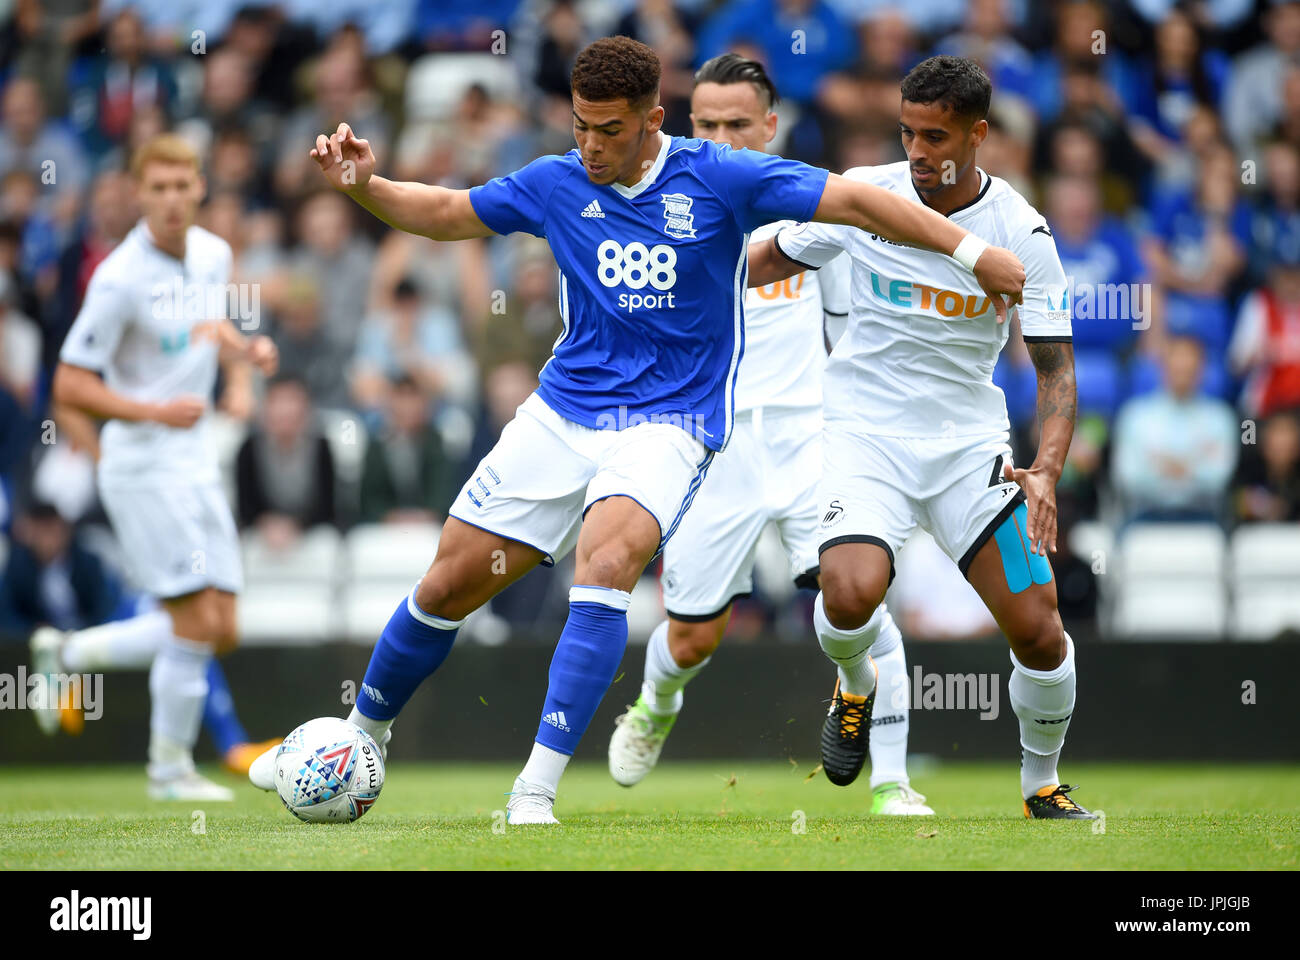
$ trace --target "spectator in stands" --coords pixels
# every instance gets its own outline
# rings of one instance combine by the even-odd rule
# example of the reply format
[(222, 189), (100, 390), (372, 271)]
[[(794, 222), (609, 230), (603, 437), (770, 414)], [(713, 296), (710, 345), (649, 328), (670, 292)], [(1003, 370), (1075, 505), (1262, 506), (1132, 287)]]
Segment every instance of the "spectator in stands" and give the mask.
[(1232, 141), (1239, 153), (1247, 157), (1255, 154), (1257, 141), (1269, 133), (1282, 116), (1283, 96), (1281, 80), (1292, 66), (1300, 62), (1300, 3), (1293, 0), (1273, 1), (1262, 19), (1269, 40), (1237, 58), (1232, 67), (1223, 99), (1221, 112)]
[(314, 421), (311, 398), (303, 381), (281, 374), (267, 386), (259, 425), (248, 436), (237, 454), (236, 469), (239, 520), (242, 528), (256, 527), (272, 550), (289, 548), (305, 530), (320, 524), (337, 525), (335, 509), (335, 472), (329, 444)]
[(14, 537), (4, 575), (0, 577), (0, 634), (22, 639), (38, 626), (47, 624), (63, 630), (80, 628), (100, 623), (110, 618), (121, 599), (121, 587), (105, 570), (98, 558), (78, 543), (72, 528), (52, 505), (35, 501), (16, 518), (13, 527)]
[(936, 44), (934, 53), (973, 58), (981, 65), (991, 80), (995, 97), (1012, 96), (1031, 101), (1033, 97), (1033, 58), (1011, 35), (1012, 27), (1009, 17), (1009, 0), (971, 0), (967, 6), (966, 20), (962, 31), (951, 35)]
[(464, 346), (457, 317), (445, 306), (435, 301), (422, 301), (410, 279), (402, 279), (395, 290), (390, 311), (369, 316), (362, 325), (351, 369), (352, 396), (358, 407), (378, 419), (385, 405), (391, 383), (405, 377), (415, 383), (425, 399), (426, 406), (450, 401), (465, 407), (471, 406), (477, 394), (477, 381), (473, 363)]
[(1134, 86), (1135, 99), (1125, 105), (1129, 113), (1130, 129), (1135, 143), (1153, 163), (1158, 163), (1177, 148), (1183, 137), (1183, 129), (1197, 107), (1212, 109), (1219, 101), (1228, 70), (1228, 62), (1220, 51), (1208, 48), (1191, 13), (1184, 8), (1175, 8), (1168, 11), (1157, 27), (1155, 35), (1155, 58), (1145, 62), (1137, 73)]
[(783, 98), (798, 104), (811, 104), (821, 82), (828, 73), (848, 67), (855, 57), (853, 25), (847, 21), (826, 0), (738, 0), (724, 6), (705, 24), (698, 37), (696, 59), (699, 64), (730, 49), (740, 40), (753, 42), (762, 50), (762, 58)]
[(387, 393), (387, 424), (382, 433), (373, 436), (367, 447), (361, 478), (361, 519), (365, 522), (441, 522), (463, 480), (459, 466), (450, 462), (444, 452), (441, 436), (430, 420), (428, 400), (419, 383), (408, 374), (394, 381)]
[(1075, 350), (1093, 348), (1119, 352), (1131, 347), (1136, 337), (1135, 322), (1130, 296), (1136, 285), (1145, 281), (1145, 268), (1134, 237), (1124, 222), (1103, 212), (1100, 187), (1095, 179), (1076, 175), (1054, 177), (1047, 185), (1045, 211), (1066, 276), (1071, 280), (1075, 306), (1073, 325)]
[(40, 208), (61, 227), (71, 226), (79, 212), (81, 198), (89, 180), (89, 169), (84, 150), (79, 142), (60, 122), (47, 120), (44, 100), (37, 82), (24, 76), (10, 81), (3, 94), (3, 122), (4, 136), (0, 138), (0, 179), (20, 170), (45, 187), (41, 192)]
[(176, 96), (176, 85), (170, 64), (149, 54), (144, 26), (138, 10), (124, 6), (107, 23), (104, 54), (88, 62), (72, 92), (72, 117), (78, 125), (81, 138), (92, 156), (97, 158), (126, 140), (134, 111), (149, 107), (159, 107), (165, 115), (170, 111)]
[(1232, 283), (1242, 271), (1251, 240), (1251, 217), (1249, 207), (1237, 196), (1241, 173), (1231, 149), (1222, 143), (1203, 158), (1199, 181), (1188, 189), (1173, 191), (1156, 202), (1152, 215), (1151, 231), (1143, 243), (1143, 251), (1154, 281), (1164, 301), (1165, 324), (1170, 331), (1198, 335), (1218, 356), (1227, 344), (1231, 323), (1229, 292)]
[[(296, 217), (297, 245), (289, 255), (288, 266), (293, 273), (307, 277), (319, 293), (318, 306), (322, 328), (334, 345), (345, 355), (351, 355), (356, 345), (360, 318), (365, 316), (373, 252), (371, 243), (353, 229), (353, 215), (350, 202), (334, 190), (324, 190), (310, 196), (302, 205)], [(303, 142), (312, 142), (314, 135)]]
[(321, 295), (313, 277), (295, 273), (288, 276), (278, 300), (273, 336), (280, 354), (280, 371), (305, 385), (312, 403), (317, 407), (329, 409), (345, 408), (348, 404), (347, 384), (343, 373), (348, 355), (326, 332), (321, 321)]
[(1264, 189), (1255, 195), (1251, 261), (1252, 280), (1266, 283), (1268, 270), (1277, 259), (1300, 263), (1300, 144), (1278, 139), (1265, 145), (1259, 170)]
[(1258, 443), (1245, 445), (1235, 482), (1237, 518), (1243, 522), (1300, 523), (1300, 411), (1293, 409), (1274, 413), (1259, 426)]
[[(302, 148), (303, 143), (312, 144), (319, 133), (335, 131), (340, 123), (346, 120), (357, 135), (370, 141), (376, 157), (391, 161), (389, 145), (392, 141), (390, 125), (374, 89), (369, 67), (357, 46), (340, 33), (311, 67), (313, 100), (294, 111), (280, 126), (280, 137), (275, 177), (278, 193), (289, 198), (317, 186), (319, 174), (315, 163)], [(347, 201), (330, 190), (324, 194), (335, 198), (346, 207)], [(334, 243), (344, 238), (333, 238)]]
[(42, 188), (36, 177), (27, 170), (14, 169), (0, 179), (0, 211), (6, 219), (15, 224), (20, 236), (20, 246), (17, 272), (30, 283), (32, 292), (43, 308), (54, 294), (57, 286), (57, 263), (63, 230), (45, 205), (40, 202)]
[(1275, 232), (1265, 284), (1246, 296), (1240, 309), (1228, 352), (1231, 369), (1235, 375), (1246, 379), (1241, 401), (1242, 412), (1252, 417), (1265, 418), (1280, 410), (1300, 407), (1300, 237), (1287, 230)]
[(512, 361), (519, 361), (536, 373), (549, 360), (556, 337), (564, 327), (558, 311), (556, 292), (556, 272), (549, 256), (541, 255), (535, 247), (522, 253), (510, 286), (510, 291), (498, 309), (489, 309), (482, 314), (477, 328), (472, 334), (475, 356), (481, 371)]
[(1222, 517), (1229, 482), (1236, 464), (1240, 441), (1236, 415), (1226, 403), (1205, 394), (1199, 387), (1204, 367), (1204, 346), (1190, 336), (1172, 336), (1167, 340), (1162, 357), (1164, 388), (1156, 393), (1135, 397), (1122, 406), (1115, 426), (1112, 459), (1112, 480), (1129, 521), (1219, 521)]

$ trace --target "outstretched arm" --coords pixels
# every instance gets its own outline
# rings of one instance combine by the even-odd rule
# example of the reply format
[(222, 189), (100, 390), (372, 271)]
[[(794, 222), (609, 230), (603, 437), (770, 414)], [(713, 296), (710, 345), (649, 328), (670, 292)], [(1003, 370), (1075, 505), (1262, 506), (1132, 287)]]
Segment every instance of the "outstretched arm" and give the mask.
[(893, 241), (953, 256), (970, 269), (995, 306), (999, 323), (1007, 319), (1007, 297), (1012, 305), (1021, 302), (1026, 270), (1021, 262), (1011, 251), (988, 245), (945, 217), (923, 205), (908, 200), (876, 185), (831, 173), (813, 219), (819, 222), (851, 225)]
[(1037, 458), (1028, 470), (1014, 469), (1008, 464), (1003, 475), (1019, 484), (1027, 498), (1027, 534), (1035, 553), (1056, 552), (1057, 514), (1055, 487), (1062, 472), (1073, 435), (1077, 411), (1076, 388), (1072, 343), (1067, 341), (1027, 341), (1026, 345), (1037, 374), (1037, 406), (1040, 434)]
[(748, 246), (748, 272), (747, 287), (756, 287), (782, 280), (809, 268), (785, 256), (781, 251), (774, 236), (764, 240), (753, 242)]
[(403, 231), (443, 241), (458, 240), (490, 236), (493, 232), (479, 219), (470, 201), (468, 190), (457, 190), (410, 182), (396, 182), (374, 175), (376, 161), (368, 141), (357, 138), (348, 124), (342, 122), (332, 136), (318, 135), (315, 147), (310, 153), (331, 185), (390, 226)]

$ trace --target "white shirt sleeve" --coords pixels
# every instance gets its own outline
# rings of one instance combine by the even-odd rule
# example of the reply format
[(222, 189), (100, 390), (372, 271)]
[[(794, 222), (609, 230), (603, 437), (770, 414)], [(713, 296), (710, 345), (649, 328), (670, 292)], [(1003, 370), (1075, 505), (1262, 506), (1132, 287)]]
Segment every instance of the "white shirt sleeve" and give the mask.
[(1017, 307), (1023, 337), (1031, 341), (1035, 338), (1067, 339), (1072, 337), (1070, 292), (1062, 264), (1053, 239), (1045, 222), (1037, 214), (1016, 228), (1017, 235), (1009, 247), (1020, 259), (1026, 270), (1026, 281), (1023, 291), (1023, 303)]
[(60, 360), (71, 365), (101, 371), (107, 366), (123, 335), (133, 313), (133, 305), (127, 290), (97, 276), (93, 276), (87, 290), (81, 309), (60, 350)]
[(840, 225), (807, 222), (782, 229), (774, 238), (778, 250), (787, 258), (803, 267), (816, 270), (821, 268), (848, 248), (842, 232), (847, 228)]

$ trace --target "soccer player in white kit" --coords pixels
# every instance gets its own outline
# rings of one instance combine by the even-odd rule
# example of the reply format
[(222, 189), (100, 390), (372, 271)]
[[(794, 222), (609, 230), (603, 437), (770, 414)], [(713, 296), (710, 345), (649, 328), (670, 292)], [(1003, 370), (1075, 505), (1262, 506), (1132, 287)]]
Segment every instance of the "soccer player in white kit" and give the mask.
[[(226, 317), (233, 252), (223, 239), (193, 224), (205, 188), (196, 151), (180, 137), (164, 133), (140, 146), (131, 163), (143, 218), (94, 271), (81, 309), (62, 346), (53, 388), (55, 402), (108, 421), (102, 432), (98, 477), (100, 498), (138, 584), (161, 601), (162, 609), (72, 634), (67, 643), (110, 651), (156, 649), (150, 670), (151, 711), (148, 768), (150, 797), (162, 800), (231, 800), (233, 792), (197, 774), (192, 755), (207, 691), (206, 673), (212, 656), (229, 652), (237, 643), (236, 595), (243, 585), (237, 531), (220, 480), (215, 450), (208, 438), (206, 416), (220, 358), (253, 364), (269, 375), (277, 368), (277, 349), (267, 336), (244, 337)], [(34, 649), (51, 652), (53, 638), (33, 637)]]
[(866, 655), (880, 628), (883, 597), (893, 575), (894, 556), (917, 524), (926, 528), (977, 590), (1009, 641), (1012, 664), (1009, 695), (1020, 724), (1022, 813), (1033, 818), (1095, 819), (1072, 799), (1056, 768), (1075, 703), (1074, 651), (1059, 616), (1048, 552), (1056, 552), (1055, 487), (1073, 434), (1076, 400), (1067, 282), (1049, 229), (1041, 215), (1005, 182), (978, 169), (975, 154), (986, 135), (991, 83), (974, 60), (942, 56), (919, 63), (902, 81), (900, 129), (907, 161), (847, 171), (845, 177), (875, 184), (945, 215), (974, 234), (1011, 249), (1025, 265), (1027, 277), (1019, 314), (1022, 333), (1038, 375), (1039, 450), (1028, 470), (1012, 467), (1005, 399), (991, 376), (1008, 331), (990, 302), (951, 258), (892, 243), (878, 236), (820, 224), (800, 224), (750, 248), (750, 282), (770, 282), (848, 251), (853, 263), (850, 328), (836, 346), (826, 371), (821, 502), (821, 586), (813, 617), (823, 650), (838, 665), (839, 689), (823, 731), (822, 755), (828, 773), (855, 777), (867, 750), (860, 733), (842, 729), (843, 704), (871, 703), (877, 682)]
[[(799, 587), (817, 588), (820, 513), (816, 490), (821, 461), (821, 384), (827, 344), (839, 340), (848, 311), (848, 257), (838, 256), (822, 266), (747, 292), (745, 303), (746, 345), (735, 390), (735, 423), (729, 449), (715, 460), (691, 507), (664, 551), (662, 586), (668, 619), (658, 625), (648, 641), (642, 693), (618, 722), (608, 749), (611, 777), (627, 787), (640, 782), (655, 765), (683, 704), (683, 687), (701, 671), (722, 640), (734, 600), (750, 594), (757, 543), (768, 522), (776, 524), (790, 560), (792, 576)], [(729, 53), (709, 60), (696, 74), (691, 113), (694, 137), (764, 152), (777, 133), (776, 89), (760, 63)], [(891, 697), (889, 715), (874, 718), (879, 729), (871, 740), (873, 813), (932, 815), (922, 796), (910, 788), (906, 770), (907, 696)], [(899, 631), (885, 610), (882, 627), (870, 651), (885, 690), (906, 690), (906, 665)], [(764, 241), (792, 222), (784, 221), (755, 230), (750, 242)]]

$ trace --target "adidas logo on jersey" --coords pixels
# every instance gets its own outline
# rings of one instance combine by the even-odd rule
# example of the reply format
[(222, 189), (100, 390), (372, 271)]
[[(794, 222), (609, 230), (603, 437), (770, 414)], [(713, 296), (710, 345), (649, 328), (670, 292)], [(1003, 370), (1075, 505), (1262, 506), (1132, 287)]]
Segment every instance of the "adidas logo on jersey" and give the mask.
[(605, 218), (605, 215), (600, 206), (597, 200), (593, 199), (583, 210), (581, 215), (585, 218)]
[(543, 721), (554, 726), (559, 730), (565, 732), (571, 732), (571, 728), (567, 723), (567, 719), (563, 711), (557, 711), (544, 715)]

